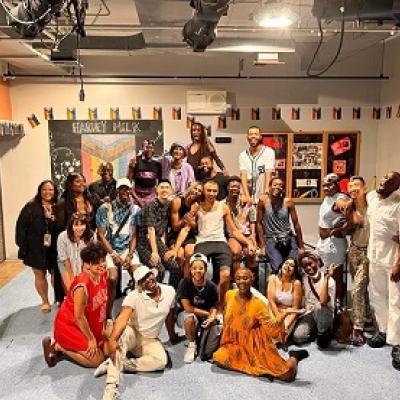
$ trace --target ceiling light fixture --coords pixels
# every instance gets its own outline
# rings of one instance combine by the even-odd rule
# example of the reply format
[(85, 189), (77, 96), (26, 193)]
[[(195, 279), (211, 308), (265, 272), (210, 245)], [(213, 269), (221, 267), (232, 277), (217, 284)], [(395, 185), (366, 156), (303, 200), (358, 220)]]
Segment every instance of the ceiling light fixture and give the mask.
[(267, 0), (262, 2), (261, 6), (256, 11), (253, 16), (254, 21), (261, 27), (270, 28), (285, 28), (290, 26), (294, 24), (300, 17), (288, 6), (281, 3), (283, 2), (276, 0)]

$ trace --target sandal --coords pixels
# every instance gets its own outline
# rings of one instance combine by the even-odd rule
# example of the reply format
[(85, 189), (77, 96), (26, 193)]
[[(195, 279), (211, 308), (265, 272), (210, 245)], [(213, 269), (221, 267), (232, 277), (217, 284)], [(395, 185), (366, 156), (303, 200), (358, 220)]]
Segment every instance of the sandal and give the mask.
[(351, 340), (352, 345), (358, 347), (363, 346), (365, 343), (365, 338), (362, 331), (354, 329), (353, 332)]
[(41, 311), (44, 313), (50, 313), (51, 311), (51, 305), (48, 303), (43, 303), (41, 306)]
[(44, 357), (47, 364), (50, 368), (55, 366), (57, 363), (57, 357), (58, 353), (55, 349), (55, 341), (52, 345), (50, 337), (44, 337), (42, 341), (42, 345), (43, 349)]

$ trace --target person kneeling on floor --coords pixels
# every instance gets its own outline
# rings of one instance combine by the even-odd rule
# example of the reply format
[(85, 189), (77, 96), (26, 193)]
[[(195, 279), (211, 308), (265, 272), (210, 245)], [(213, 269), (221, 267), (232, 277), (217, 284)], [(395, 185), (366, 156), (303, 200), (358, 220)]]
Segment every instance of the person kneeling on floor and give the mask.
[(196, 355), (196, 338), (199, 328), (206, 329), (210, 327), (215, 321), (217, 310), (218, 294), (216, 285), (205, 277), (207, 270), (207, 258), (202, 253), (195, 253), (190, 260), (190, 267), (191, 277), (184, 278), (180, 283), (177, 292), (178, 307), (177, 316), (177, 325), (185, 330), (185, 334), (189, 342), (187, 350), (184, 356), (184, 363), (192, 363)]
[(82, 272), (73, 279), (66, 298), (62, 304), (55, 318), (54, 329), (54, 340), (52, 344), (50, 337), (45, 337), (42, 342), (45, 360), (49, 367), (53, 367), (63, 354), (84, 367), (97, 367), (104, 359), (108, 352), (107, 340), (104, 335), (104, 328), (106, 315), (107, 291), (105, 264), (106, 251), (102, 244), (90, 242), (81, 252), (80, 256), (83, 262)]
[(293, 342), (297, 344), (302, 344), (314, 340), (315, 336), (317, 337), (317, 346), (322, 349), (329, 347), (332, 337), (334, 313), (335, 291), (336, 285), (333, 277), (335, 266), (331, 266), (322, 270), (323, 264), (321, 258), (315, 253), (311, 251), (306, 251), (298, 257), (300, 267), (304, 273), (303, 282), (305, 314), (299, 317), (294, 328), (292, 338)]
[[(128, 294), (122, 304), (122, 309), (115, 323), (109, 340), (111, 360), (107, 360), (96, 370), (95, 377), (107, 372), (106, 386), (102, 400), (108, 400), (118, 398), (119, 371), (137, 372), (162, 371), (166, 366), (168, 361), (166, 352), (159, 338), (162, 327), (165, 321), (171, 342), (176, 343), (178, 338), (173, 328), (174, 320), (175, 291), (173, 287), (156, 282), (156, 272), (141, 264), (133, 273), (136, 284), (136, 289)], [(127, 358), (127, 351), (132, 353), (136, 358)]]

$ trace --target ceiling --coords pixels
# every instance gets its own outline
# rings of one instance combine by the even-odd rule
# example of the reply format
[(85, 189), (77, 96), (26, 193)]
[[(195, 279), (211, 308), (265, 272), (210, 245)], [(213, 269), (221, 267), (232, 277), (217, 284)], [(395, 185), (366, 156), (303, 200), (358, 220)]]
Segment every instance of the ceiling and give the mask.
[[(311, 14), (313, 0), (278, 0), (281, 4), (290, 6), (299, 16), (298, 22), (289, 29), (269, 29), (259, 28), (252, 18), (260, 4), (260, 0), (235, 0), (231, 2), (227, 16), (222, 17), (218, 25), (217, 40), (203, 53), (195, 53), (183, 43), (181, 31), (184, 24), (192, 17), (193, 11), (188, 0), (91, 0), (86, 21), (87, 37), (81, 40), (81, 51), (80, 62), (85, 76), (107, 76), (188, 77), (287, 76), (304, 76), (319, 39), (316, 19)], [(41, 38), (31, 41), (20, 39), (13, 29), (7, 26), (3, 10), (0, 6), (0, 62), (7, 66), (3, 69), (11, 75), (64, 75), (76, 74), (78, 63), (63, 59), (56, 62), (50, 59), (50, 48), (57, 33), (54, 22), (48, 25)], [(331, 75), (379, 75), (382, 40), (390, 40), (398, 37), (391, 24), (378, 25), (372, 23), (359, 25), (347, 22), (342, 51), (337, 64), (332, 70)], [(322, 69), (334, 56), (338, 45), (340, 26), (338, 22), (332, 21), (328, 24), (324, 23), (325, 37), (324, 45), (315, 62), (315, 69)], [(253, 66), (256, 53), (261, 49), (268, 51), (279, 51), (279, 59), (285, 64), (261, 66)], [(58, 45), (61, 55), (73, 56), (73, 50), (76, 46), (76, 38), (68, 37)], [(221, 51), (221, 47), (249, 45), (256, 46), (245, 51)], [(63, 17), (59, 21), (58, 38), (69, 31), (67, 20)], [(9, 5), (18, 1), (8, 0)]]

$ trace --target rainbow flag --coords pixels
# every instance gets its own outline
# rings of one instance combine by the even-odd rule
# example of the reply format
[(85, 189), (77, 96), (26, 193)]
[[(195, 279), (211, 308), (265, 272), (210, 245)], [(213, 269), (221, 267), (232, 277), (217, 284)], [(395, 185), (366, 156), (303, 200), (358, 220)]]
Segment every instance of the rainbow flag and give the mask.
[(114, 108), (110, 108), (110, 119), (113, 120), (118, 120), (120, 119), (119, 108), (120, 107), (116, 107)]
[(44, 107), (44, 116), (45, 120), (52, 120), (54, 119), (53, 108), (51, 107)]
[(281, 110), (282, 109), (278, 108), (273, 107), (272, 110), (272, 120), (281, 120)]
[(192, 124), (195, 122), (195, 117), (187, 116), (186, 119), (186, 127), (187, 129), (191, 129)]
[(218, 117), (217, 126), (220, 129), (226, 129), (227, 125), (226, 116), (224, 115), (222, 115)]
[(181, 120), (182, 118), (181, 107), (172, 107), (172, 119), (175, 120)]
[(251, 108), (251, 120), (260, 120), (260, 109), (258, 108)]
[(32, 128), (34, 128), (39, 125), (40, 125), (40, 121), (38, 119), (35, 114), (31, 114), (31, 115), (27, 117), (27, 119)]
[(141, 111), (141, 107), (132, 107), (132, 118), (133, 120), (137, 120), (142, 119)]
[(156, 120), (162, 120), (162, 107), (153, 107), (153, 119)]
[(89, 108), (88, 110), (88, 114), (89, 120), (96, 120), (98, 119), (98, 115), (97, 108)]
[(76, 120), (76, 108), (69, 108), (68, 106), (67, 111), (67, 120)]

